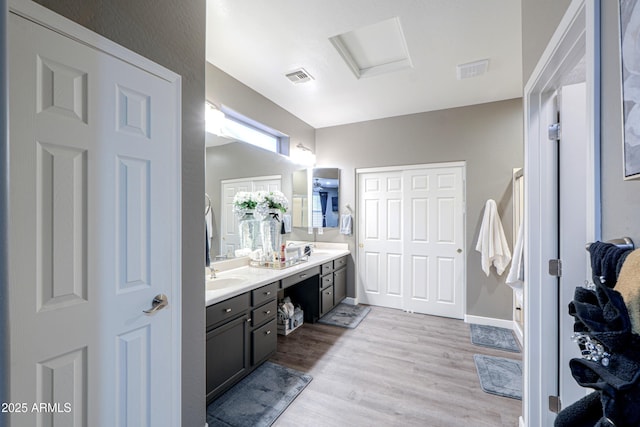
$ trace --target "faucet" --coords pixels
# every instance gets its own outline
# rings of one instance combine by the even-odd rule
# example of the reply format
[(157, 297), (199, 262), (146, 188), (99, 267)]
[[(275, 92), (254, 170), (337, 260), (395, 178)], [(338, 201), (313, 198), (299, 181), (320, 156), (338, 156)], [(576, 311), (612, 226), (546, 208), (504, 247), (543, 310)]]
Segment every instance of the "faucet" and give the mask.
[(214, 269), (216, 268), (206, 267), (206, 274), (210, 275), (209, 276), (209, 279), (213, 279), (217, 278), (216, 273), (218, 270)]

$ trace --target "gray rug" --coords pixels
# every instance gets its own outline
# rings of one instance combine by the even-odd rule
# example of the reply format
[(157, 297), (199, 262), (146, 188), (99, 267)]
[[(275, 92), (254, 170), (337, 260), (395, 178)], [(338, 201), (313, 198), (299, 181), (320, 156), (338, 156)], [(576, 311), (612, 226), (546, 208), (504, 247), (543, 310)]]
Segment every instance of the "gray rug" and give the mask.
[(340, 303), (318, 321), (319, 323), (348, 328), (356, 328), (372, 309), (370, 307)]
[(517, 341), (512, 330), (509, 329), (483, 325), (471, 324), (470, 326), (472, 343), (476, 345), (498, 349), (513, 352), (520, 353), (521, 351)]
[(496, 395), (515, 399), (522, 400), (522, 377), (522, 362), (518, 360), (475, 354), (474, 359), (480, 381), (481, 387), (485, 392)]
[(207, 408), (207, 422), (210, 427), (216, 426), (233, 427), (269, 427), (309, 383), (313, 379), (310, 375), (270, 362), (266, 362), (210, 404)]

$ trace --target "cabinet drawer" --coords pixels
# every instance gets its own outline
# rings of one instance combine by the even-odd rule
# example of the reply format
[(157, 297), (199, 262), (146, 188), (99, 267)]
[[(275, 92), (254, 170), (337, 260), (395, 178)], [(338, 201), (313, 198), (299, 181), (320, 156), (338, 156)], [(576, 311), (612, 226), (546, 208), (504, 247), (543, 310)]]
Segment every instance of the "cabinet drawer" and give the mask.
[(252, 296), (252, 304), (254, 307), (260, 305), (265, 302), (271, 299), (276, 298), (277, 294), (278, 286), (278, 281), (254, 290), (251, 292)]
[(210, 327), (223, 321), (234, 317), (249, 309), (250, 305), (250, 296), (248, 292), (240, 295), (207, 307), (206, 314), (206, 323), (207, 329)]
[(325, 275), (332, 272), (334, 268), (333, 261), (330, 261), (321, 265), (321, 275)]
[(296, 273), (290, 276), (285, 278), (281, 280), (282, 288), (286, 288), (293, 285), (319, 274), (321, 269), (318, 267), (313, 267), (302, 272)]
[(252, 354), (252, 364), (256, 364), (276, 351), (277, 343), (277, 323), (275, 318), (272, 321), (252, 332), (253, 349)]
[(333, 264), (334, 270), (334, 271), (347, 266), (347, 260), (348, 256), (344, 256), (342, 257), (337, 259), (333, 261), (334, 265)]
[(256, 308), (252, 310), (252, 326), (257, 326), (263, 323), (267, 320), (274, 319), (277, 313), (277, 302), (275, 299), (272, 301), (267, 303), (260, 307)]
[(329, 274), (325, 276), (322, 276), (321, 281), (321, 289), (323, 289), (333, 284), (334, 283), (334, 279), (333, 274)]

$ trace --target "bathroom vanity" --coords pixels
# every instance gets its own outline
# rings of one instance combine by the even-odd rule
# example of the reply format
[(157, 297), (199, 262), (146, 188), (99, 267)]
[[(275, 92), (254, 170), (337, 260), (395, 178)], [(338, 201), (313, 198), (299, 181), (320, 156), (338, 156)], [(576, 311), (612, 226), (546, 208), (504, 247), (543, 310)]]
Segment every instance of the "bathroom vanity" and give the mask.
[(306, 322), (315, 322), (346, 297), (346, 281), (348, 250), (339, 244), (327, 249), (316, 249), (306, 261), (285, 269), (268, 269), (249, 266), (246, 260), (218, 263), (214, 264), (216, 278), (206, 280), (206, 378), (207, 404), (213, 400), (265, 361), (277, 350), (277, 300), (287, 296), (303, 308)]

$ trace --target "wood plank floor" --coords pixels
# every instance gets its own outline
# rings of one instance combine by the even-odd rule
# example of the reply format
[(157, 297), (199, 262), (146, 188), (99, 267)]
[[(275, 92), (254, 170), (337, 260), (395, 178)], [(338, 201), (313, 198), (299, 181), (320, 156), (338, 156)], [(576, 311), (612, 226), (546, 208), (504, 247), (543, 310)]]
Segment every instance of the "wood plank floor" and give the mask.
[(356, 329), (347, 329), (319, 324), (306, 324), (286, 337), (278, 336), (278, 351), (271, 361), (311, 374), (314, 379), (273, 425), (278, 427), (325, 426), (381, 426), (476, 427), (517, 426), (522, 407), (522, 401), (487, 394), (481, 390), (472, 354), (485, 354), (517, 359), (522, 355), (475, 346), (470, 341), (469, 325), (463, 321), (409, 313), (373, 306), (371, 312)]

